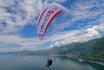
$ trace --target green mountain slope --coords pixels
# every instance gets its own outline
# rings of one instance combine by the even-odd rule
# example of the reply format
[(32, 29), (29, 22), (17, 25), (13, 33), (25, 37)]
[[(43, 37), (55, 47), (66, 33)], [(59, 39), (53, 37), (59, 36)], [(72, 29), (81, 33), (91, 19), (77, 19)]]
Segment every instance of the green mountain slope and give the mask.
[(100, 58), (104, 58), (104, 37), (101, 38), (99, 38), (91, 40), (87, 42), (79, 43), (81, 42), (74, 43), (67, 45), (66, 45), (59, 47), (55, 47), (50, 50), (54, 53), (61, 54), (70, 54), (83, 56), (88, 57)]

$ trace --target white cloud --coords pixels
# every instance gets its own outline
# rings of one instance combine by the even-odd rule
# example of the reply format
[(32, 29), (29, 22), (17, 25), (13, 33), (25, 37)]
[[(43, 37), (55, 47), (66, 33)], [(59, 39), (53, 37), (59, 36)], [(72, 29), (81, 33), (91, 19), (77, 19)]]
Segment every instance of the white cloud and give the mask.
[(86, 27), (88, 28), (83, 28), (79, 30), (70, 31), (58, 33), (50, 37), (49, 36), (49, 40), (54, 42), (56, 43), (52, 44), (53, 45), (49, 47), (58, 47), (63, 45), (70, 44), (74, 42), (86, 42), (93, 39), (102, 37), (102, 35), (98, 32), (101, 30), (103, 30), (104, 32), (104, 24), (99, 24), (101, 25), (97, 25)]
[[(67, 27), (74, 26), (78, 28), (82, 27), (82, 26), (79, 25), (85, 25), (83, 27), (89, 26), (89, 25), (92, 26), (98, 24), (98, 25), (104, 23), (104, 17), (103, 19), (104, 15), (104, 6), (103, 8), (104, 4), (96, 0), (91, 0), (81, 1), (79, 0), (77, 1), (73, 4), (72, 5), (69, 9), (69, 16), (72, 16), (71, 20), (69, 17), (69, 19), (67, 18), (66, 22), (59, 24), (57, 24), (59, 22), (56, 22), (55, 28), (54, 26), (54, 28), (51, 32), (51, 33), (55, 33), (61, 30), (62, 30)], [(83, 21), (83, 23), (77, 23), (77, 21), (81, 22), (79, 20)]]
[[(74, 5), (72, 5), (72, 8), (70, 9), (71, 13), (74, 17), (73, 20), (75, 21), (75, 20), (79, 20), (79, 19), (87, 19), (92, 17), (93, 18), (93, 17), (98, 17), (99, 15), (104, 13), (104, 9), (103, 6), (104, 6), (104, 4), (103, 3), (99, 3), (99, 1), (96, 0), (91, 0), (89, 1), (89, 0), (83, 2), (77, 1)], [(95, 8), (95, 10), (90, 10), (92, 9)], [(97, 9), (97, 10), (96, 10)], [(96, 12), (95, 12), (96, 11)]]
[[(1, 21), (0, 25), (2, 22), (2, 25), (4, 21), (6, 25), (4, 30), (1, 31), (4, 32), (2, 31), (11, 32), (16, 32), (18, 29), (19, 31), (18, 26), (22, 27), (26, 25), (27, 24), (29, 24), (29, 22), (33, 22), (33, 20), (32, 19), (38, 15), (39, 11), (42, 7), (43, 3), (42, 4), (42, 0), (21, 0), (23, 1), (19, 0), (14, 1), (16, 0), (0, 0), (0, 23)], [(4, 26), (0, 26), (0, 28), (2, 27)]]
[(34, 45), (34, 47), (38, 46), (45, 43), (44, 42), (43, 40), (39, 40), (38, 38), (24, 38), (14, 35), (0, 35), (0, 43), (9, 44), (18, 44), (22, 46), (27, 45), (25, 46), (30, 45)]
[[(48, 41), (37, 39), (39, 38), (26, 38), (20, 37), (16, 35), (0, 35), (0, 44), (1, 48), (0, 46), (1, 53), (3, 51), (18, 51), (31, 50), (38, 50), (41, 48), (38, 48), (47, 42)], [(7, 48), (3, 46), (7, 46), (7, 44), (9, 44), (13, 45), (12, 44), (20, 46), (16, 48), (14, 47), (13, 49), (12, 47), (10, 48), (7, 47)], [(9, 46), (10, 45), (8, 45), (8, 46)]]
[(45, 3), (46, 4), (56, 2), (66, 2), (68, 0), (45, 0), (44, 4)]
[[(90, 26), (86, 28), (83, 28), (79, 30), (70, 31), (62, 32), (57, 33), (51, 36), (46, 37), (44, 40), (40, 40), (37, 38), (24, 38), (14, 35), (0, 35), (0, 43), (7, 44), (16, 44), (21, 45), (21, 48), (17, 48), (18, 49), (16, 50), (16, 48), (15, 48), (11, 50), (12, 49), (7, 48), (4, 48), (4, 51), (7, 51), (7, 50), (8, 49), (8, 51), (15, 51), (27, 50), (38, 50), (39, 48), (39, 46), (41, 46), (48, 42), (54, 42), (56, 43), (49, 45), (51, 46), (47, 48), (49, 49), (53, 47), (60, 47), (62, 45), (71, 44), (69, 43), (78, 42), (85, 42), (89, 40), (102, 37), (102, 35), (97, 31), (104, 29), (104, 25), (102, 24), (100, 25)], [(0, 50), (3, 50), (3, 48), (1, 49), (0, 47)], [(46, 47), (45, 49), (47, 49)]]
[[(14, 35), (2, 34), (5, 33), (9, 33), (19, 31), (18, 26), (23, 27), (27, 24), (30, 24), (27, 22), (31, 22), (34, 16), (35, 18), (39, 13), (39, 12), (43, 5), (42, 0), (22, 0), (22, 3), (20, 0), (16, 0), (18, 1), (18, 3), (17, 7), (14, 6), (15, 4), (14, 0), (0, 0), (0, 38), (0, 43), (11, 44), (18, 44), (25, 47), (18, 48), (17, 50), (25, 49), (29, 49), (30, 47), (36, 49), (38, 49), (38, 45), (39, 46), (46, 43), (50, 41), (50, 42), (52, 41), (56, 43), (54, 44), (53, 44), (49, 47), (54, 47), (54, 45), (59, 46), (60, 44), (63, 45), (68, 44), (74, 42), (82, 42), (97, 38), (101, 37), (102, 35), (98, 32), (100, 31), (104, 31), (104, 14), (101, 13), (104, 13), (104, 9), (103, 8), (104, 4), (100, 4), (95, 1), (91, 0), (91, 3), (90, 1), (82, 3), (80, 2), (76, 2), (70, 9), (70, 15), (74, 16), (73, 17), (70, 21), (66, 21), (66, 25), (65, 22), (63, 26), (63, 24), (60, 24), (58, 27), (57, 26), (53, 32), (56, 30), (61, 30), (65, 28), (66, 27), (73, 25), (75, 21), (82, 19), (87, 19), (100, 16), (99, 17), (99, 19), (95, 20), (93, 21), (95, 22), (89, 22), (92, 24), (87, 25), (84, 27), (78, 30), (70, 31), (68, 31), (56, 33), (54, 35), (47, 37), (43, 40), (39, 40), (38, 38), (24, 38), (17, 36), (19, 35)], [(5, 11), (4, 7), (10, 7), (8, 6), (12, 6), (11, 10), (13, 10), (18, 13), (15, 14), (12, 14)], [(51, 0), (54, 2), (64, 2), (67, 0)], [(93, 11), (88, 10), (94, 7), (95, 7), (99, 10), (95, 11), (97, 12)], [(1, 23), (5, 21), (7, 26), (3, 27), (5, 25)], [(22, 15), (26, 16), (24, 18), (23, 20), (22, 16), (23, 17)], [(3, 49), (6, 50), (6, 51), (11, 49)], [(0, 48), (0, 50), (4, 50), (2, 49)], [(12, 19), (13, 17), (14, 19), (14, 20)], [(97, 25), (94, 24), (97, 23)], [(15, 50), (17, 49), (12, 49)], [(19, 10), (16, 10), (17, 9)]]
[[(2, 31), (0, 31), (1, 32), (7, 33), (5, 32), (10, 33), (8, 32), (12, 33), (10, 32), (15, 32), (19, 30), (18, 25), (20, 27), (24, 27), (26, 25), (30, 23), (28, 22), (31, 22), (35, 24), (37, 24), (33, 22), (35, 21), (36, 23), (36, 19), (33, 17), (37, 17), (39, 13), (39, 12), (43, 6), (44, 4), (43, 0), (21, 0), (23, 1), (19, 0), (0, 0), (0, 24), (4, 22), (6, 23), (5, 29), (2, 28), (3, 27), (3, 23), (0, 27), (0, 29), (2, 29)], [(64, 2), (67, 0), (52, 0), (52, 2)], [(49, 2), (46, 2), (51, 0), (45, 0), (46, 4), (47, 3)]]
[[(22, 46), (26, 46), (25, 47), (26, 50), (26, 48), (29, 49), (30, 47), (27, 46), (31, 46), (31, 48), (33, 48), (35, 47), (36, 50), (36, 46), (38, 50), (38, 46), (39, 46), (47, 42), (46, 40), (44, 41), (45, 40), (40, 40), (36, 38), (24, 38), (17, 36), (19, 35), (13, 34), (9, 34), (11, 33), (15, 33), (20, 30), (20, 28), (25, 26), (26, 25), (30, 23), (28, 22), (33, 22), (35, 24), (33, 20), (35, 20), (34, 17), (37, 17), (39, 13), (39, 12), (43, 6), (44, 2), (43, 4), (43, 0), (0, 0), (0, 43), (5, 45), (6, 44), (18, 44)], [(51, 0), (54, 2), (63, 2), (67, 0), (53, 0), (55, 1)], [(11, 50), (8, 48), (0, 48), (0, 50)], [(24, 47), (21, 47), (19, 50), (21, 49), (24, 48)], [(18, 50), (17, 48), (12, 49), (15, 50), (17, 49)]]

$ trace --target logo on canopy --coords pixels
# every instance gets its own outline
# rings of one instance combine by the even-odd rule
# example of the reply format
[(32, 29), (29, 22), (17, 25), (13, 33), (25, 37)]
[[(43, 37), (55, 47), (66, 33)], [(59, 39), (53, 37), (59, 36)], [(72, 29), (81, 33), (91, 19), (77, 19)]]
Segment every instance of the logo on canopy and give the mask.
[(48, 12), (49, 14), (53, 14), (55, 12), (53, 10), (49, 10)]

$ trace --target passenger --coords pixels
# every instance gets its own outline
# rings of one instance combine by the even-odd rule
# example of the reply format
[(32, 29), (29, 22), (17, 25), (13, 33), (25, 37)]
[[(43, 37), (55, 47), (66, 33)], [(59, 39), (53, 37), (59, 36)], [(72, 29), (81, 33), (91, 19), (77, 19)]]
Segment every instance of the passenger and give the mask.
[(50, 67), (52, 64), (52, 59), (48, 59), (46, 66), (46, 67)]

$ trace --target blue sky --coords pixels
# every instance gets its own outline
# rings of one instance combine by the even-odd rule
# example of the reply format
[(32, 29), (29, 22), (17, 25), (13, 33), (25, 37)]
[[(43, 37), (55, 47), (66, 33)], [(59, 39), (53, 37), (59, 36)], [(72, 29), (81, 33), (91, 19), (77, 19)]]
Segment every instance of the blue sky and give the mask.
[[(82, 42), (87, 41), (93, 39), (102, 37), (104, 34), (104, 0), (65, 0), (22, 0), (0, 0), (0, 50), (5, 51), (11, 51), (12, 48), (12, 51), (21, 50), (36, 50), (42, 48), (48, 49), (49, 48), (56, 46), (69, 44), (73, 42)], [(39, 40), (37, 36), (37, 19), (39, 15), (40, 10), (42, 9), (43, 5), (47, 4), (48, 3), (58, 3), (60, 4), (69, 10), (69, 13), (65, 12), (60, 13), (54, 20), (49, 27), (46, 33), (45, 39), (43, 40)]]

